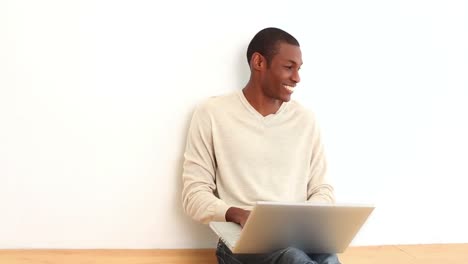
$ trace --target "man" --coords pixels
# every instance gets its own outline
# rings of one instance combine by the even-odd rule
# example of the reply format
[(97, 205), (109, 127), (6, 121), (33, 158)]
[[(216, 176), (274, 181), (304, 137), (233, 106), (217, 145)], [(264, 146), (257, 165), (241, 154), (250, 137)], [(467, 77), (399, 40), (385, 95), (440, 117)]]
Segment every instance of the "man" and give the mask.
[[(198, 106), (193, 115), (187, 139), (183, 176), (183, 204), (185, 212), (199, 222), (206, 223), (213, 221), (230, 221), (244, 226), (253, 205), (258, 201), (302, 202), (307, 201), (334, 202), (333, 188), (326, 182), (326, 163), (320, 139), (319, 130), (313, 114), (291, 99), (291, 95), (300, 81), (299, 70), (302, 64), (302, 56), (298, 41), (288, 33), (278, 28), (266, 28), (257, 33), (248, 45), (247, 58), (251, 72), (250, 80), (242, 90), (227, 95), (209, 98), (206, 102)], [(308, 255), (296, 248), (289, 248), (268, 254), (246, 255), (232, 253), (221, 241), (217, 250), (218, 263), (313, 263), (334, 264), (339, 262), (335, 254)]]

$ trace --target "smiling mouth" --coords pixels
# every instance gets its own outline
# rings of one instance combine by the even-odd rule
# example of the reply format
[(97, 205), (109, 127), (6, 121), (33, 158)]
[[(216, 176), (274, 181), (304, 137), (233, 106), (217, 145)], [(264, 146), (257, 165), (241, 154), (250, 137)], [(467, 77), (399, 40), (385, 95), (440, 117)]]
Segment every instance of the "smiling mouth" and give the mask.
[(283, 86), (284, 88), (288, 90), (288, 91), (292, 93), (293, 92), (294, 92), (295, 87), (294, 86), (284, 85)]

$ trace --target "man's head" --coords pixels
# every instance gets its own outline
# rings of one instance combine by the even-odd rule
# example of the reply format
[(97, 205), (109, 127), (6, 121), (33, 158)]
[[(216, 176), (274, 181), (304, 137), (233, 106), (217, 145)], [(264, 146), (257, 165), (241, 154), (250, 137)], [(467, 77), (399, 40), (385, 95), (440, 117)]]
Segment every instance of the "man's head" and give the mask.
[(250, 65), (253, 53), (257, 52), (266, 58), (269, 65), (272, 59), (278, 52), (278, 47), (280, 43), (285, 43), (299, 47), (300, 47), (299, 42), (291, 35), (285, 31), (278, 28), (270, 27), (261, 30), (255, 35), (249, 44), (247, 51), (247, 60)]
[(260, 91), (265, 97), (284, 102), (289, 101), (294, 88), (300, 80), (298, 72), (302, 63), (302, 55), (298, 41), (290, 34), (278, 28), (265, 28), (257, 33), (251, 41), (247, 50), (247, 57), (251, 70), (253, 76), (259, 85)]

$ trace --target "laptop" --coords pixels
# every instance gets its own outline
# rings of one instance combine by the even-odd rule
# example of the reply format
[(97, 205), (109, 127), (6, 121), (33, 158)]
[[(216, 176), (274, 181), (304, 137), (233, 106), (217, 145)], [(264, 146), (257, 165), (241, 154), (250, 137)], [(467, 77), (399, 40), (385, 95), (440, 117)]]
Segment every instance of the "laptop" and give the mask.
[(308, 253), (340, 253), (344, 252), (368, 218), (375, 207), (371, 205), (361, 204), (342, 204), (338, 203), (332, 204), (296, 203), (264, 202), (257, 202), (243, 228), (239, 225), (231, 222), (210, 222), (209, 226), (234, 254), (252, 254), (265, 253), (291, 246), (299, 248)]

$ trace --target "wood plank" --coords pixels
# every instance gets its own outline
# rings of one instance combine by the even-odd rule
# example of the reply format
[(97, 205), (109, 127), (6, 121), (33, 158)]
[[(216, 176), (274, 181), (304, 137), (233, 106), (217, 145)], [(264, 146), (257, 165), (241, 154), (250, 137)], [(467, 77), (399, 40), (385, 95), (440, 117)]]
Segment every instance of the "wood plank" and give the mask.
[[(213, 264), (217, 263), (214, 251), (213, 249), (170, 249), (166, 250), (0, 250), (0, 264), (7, 264), (107, 264), (154, 264), (158, 263), (177, 264)], [(443, 245), (409, 245), (387, 246), (352, 247), (342, 254), (339, 255), (340, 259), (343, 264), (372, 264), (376, 263), (381, 264), (438, 264), (442, 263), (447, 264), (468, 264), (468, 244), (445, 244)]]
[(413, 264), (414, 257), (394, 246), (369, 246), (367, 247), (351, 247), (346, 250), (343, 254), (339, 254), (340, 261), (344, 264), (355, 264), (353, 263), (365, 264)]
[(439, 263), (449, 264), (468, 263), (468, 244), (433, 244), (429, 245), (402, 245), (397, 247), (411, 255), (415, 257), (414, 263), (435, 264), (441, 264)]
[(84, 263), (89, 264), (145, 264), (160, 263), (177, 264), (185, 263), (189, 264), (208, 263), (216, 263), (216, 259), (214, 254), (214, 250), (210, 249), (184, 249), (182, 250), (0, 250), (0, 263), (17, 264), (41, 264), (45, 263), (50, 264), (80, 264)]

